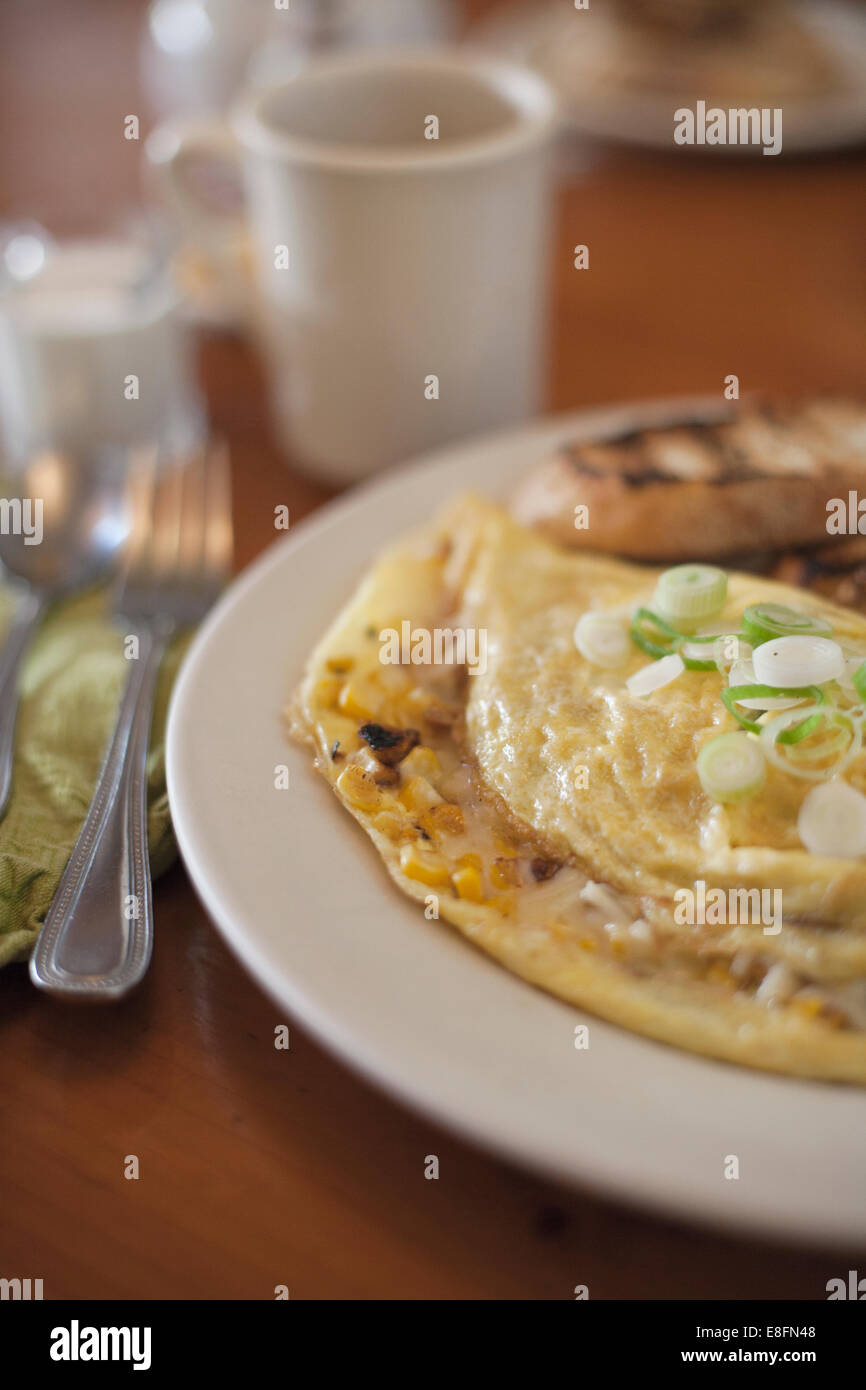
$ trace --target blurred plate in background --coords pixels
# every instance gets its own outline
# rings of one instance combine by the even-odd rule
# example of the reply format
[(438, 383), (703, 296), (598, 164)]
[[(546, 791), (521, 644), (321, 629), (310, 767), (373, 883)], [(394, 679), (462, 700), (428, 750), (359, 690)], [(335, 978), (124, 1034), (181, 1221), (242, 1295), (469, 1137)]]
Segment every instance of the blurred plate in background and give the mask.
[[(775, 33), (770, 31), (765, 0), (754, 6), (760, 32), (714, 30), (710, 37), (680, 41), (628, 24), (605, 9), (575, 10), (570, 3), (531, 3), (515, 0), (475, 26), (470, 39), (536, 68), (560, 93), (566, 125), (573, 131), (599, 140), (673, 150), (673, 110), (704, 99), (710, 107), (782, 107), (785, 151), (794, 154), (839, 149), (866, 142), (866, 5), (837, 0), (781, 4), (773, 11)], [(703, 146), (703, 153), (761, 156), (761, 145)]]

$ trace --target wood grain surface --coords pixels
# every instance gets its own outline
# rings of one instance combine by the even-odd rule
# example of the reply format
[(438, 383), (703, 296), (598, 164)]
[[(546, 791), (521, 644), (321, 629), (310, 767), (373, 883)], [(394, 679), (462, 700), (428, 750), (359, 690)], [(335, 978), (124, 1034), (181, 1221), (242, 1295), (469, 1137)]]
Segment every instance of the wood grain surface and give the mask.
[[(275, 1285), (287, 1284), (293, 1298), (569, 1298), (584, 1283), (593, 1298), (823, 1298), (826, 1280), (854, 1266), (857, 1252), (791, 1250), (735, 1240), (664, 1221), (550, 1185), (475, 1150), (392, 1103), (329, 1057), (257, 990), (221, 943), (179, 865), (157, 886), (155, 965), (138, 995), (116, 1009), (76, 1010), (36, 997), (21, 966), (0, 972), (0, 1277), (42, 1277), (46, 1297), (272, 1298)], [(704, 160), (582, 149), (567, 158), (552, 264), (549, 405), (554, 409), (663, 394), (719, 390), (730, 371), (748, 388), (863, 390), (866, 355), (866, 161), (862, 154), (814, 159)], [(122, 116), (141, 110), (135, 62), (141, 0), (4, 0), (0, 8), (0, 218), (35, 216), (60, 235), (110, 228), (139, 198), (138, 147), (121, 139)], [(247, 347), (228, 336), (204, 338), (200, 361), (215, 429), (229, 437), (233, 455), (239, 567), (271, 540), (274, 504), (286, 502), (295, 521), (326, 499), (326, 490), (296, 475), (273, 443), (261, 373)], [(291, 1050), (275, 1052), (272, 1030), (281, 1021), (291, 1024)], [(574, 271), (572, 247), (590, 245), (591, 270)], [(424, 1156), (440, 1156), (440, 1181), (424, 1181)], [(139, 1156), (140, 1180), (124, 1180), (124, 1157)]]

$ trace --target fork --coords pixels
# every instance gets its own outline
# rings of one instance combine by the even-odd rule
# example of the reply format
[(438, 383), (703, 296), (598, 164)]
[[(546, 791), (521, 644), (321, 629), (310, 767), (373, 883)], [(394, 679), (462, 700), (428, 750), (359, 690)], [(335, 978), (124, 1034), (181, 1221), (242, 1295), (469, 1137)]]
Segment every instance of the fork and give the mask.
[(230, 570), (232, 547), (229, 465), (225, 445), (211, 444), (184, 464), (157, 476), (155, 458), (131, 471), (129, 482), (130, 532), (127, 561), (114, 596), (114, 616), (122, 631), (130, 669), (117, 720), (85, 821), (50, 907), (29, 964), (33, 984), (57, 997), (111, 1001), (123, 997), (146, 973), (152, 953), (153, 920), (147, 832), (147, 756), (156, 680), (165, 648), (175, 632), (198, 623), (215, 600)]

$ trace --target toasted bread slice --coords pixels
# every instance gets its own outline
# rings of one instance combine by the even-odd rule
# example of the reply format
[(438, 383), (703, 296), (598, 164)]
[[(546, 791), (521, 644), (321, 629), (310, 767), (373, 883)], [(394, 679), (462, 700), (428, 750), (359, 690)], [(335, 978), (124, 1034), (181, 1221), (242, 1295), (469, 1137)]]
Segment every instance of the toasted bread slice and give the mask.
[(773, 578), (792, 585), (807, 588), (845, 606), (866, 612), (866, 535), (852, 537), (837, 536), (831, 543), (776, 555), (762, 569)]
[(715, 422), (692, 421), (665, 428), (636, 429), (597, 443), (568, 445), (540, 464), (521, 482), (511, 503), (514, 516), (560, 543), (646, 560), (685, 560), (696, 556), (721, 557), (828, 542), (827, 501), (866, 487), (866, 403), (830, 398), (815, 398), (800, 402), (746, 404), (735, 417)]

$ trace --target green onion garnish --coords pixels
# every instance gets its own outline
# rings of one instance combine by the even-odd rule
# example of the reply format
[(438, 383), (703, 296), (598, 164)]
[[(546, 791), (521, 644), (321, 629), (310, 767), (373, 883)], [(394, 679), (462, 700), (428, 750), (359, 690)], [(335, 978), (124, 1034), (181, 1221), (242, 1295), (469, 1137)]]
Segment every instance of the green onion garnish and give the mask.
[(755, 793), (763, 785), (766, 775), (766, 762), (759, 742), (740, 732), (730, 732), (712, 738), (701, 748), (697, 761), (697, 771), (704, 790), (716, 801), (725, 802), (739, 801)]
[[(853, 718), (846, 712), (830, 707), (820, 708), (813, 704), (801, 708), (783, 711), (761, 729), (760, 739), (766, 757), (782, 770), (802, 778), (815, 781), (826, 781), (842, 772), (862, 748), (862, 731), (859, 719)], [(838, 725), (849, 730), (848, 746), (841, 752), (835, 739), (824, 740), (814, 751), (801, 748), (790, 750), (784, 755), (776, 745), (789, 742), (785, 735), (792, 731), (788, 727), (797, 720), (794, 733), (809, 725), (812, 732), (816, 724)], [(828, 767), (817, 767), (807, 765), (837, 754), (838, 758)]]
[(855, 691), (862, 700), (866, 701), (866, 661), (864, 661), (854, 672), (851, 678)]
[(774, 638), (788, 636), (826, 636), (832, 632), (832, 625), (823, 618), (802, 613), (785, 605), (768, 603), (752, 605), (745, 610), (743, 617), (743, 627), (747, 640), (755, 647)]
[[(793, 697), (801, 697), (819, 705), (825, 703), (826, 697), (819, 687), (813, 686), (801, 688), (783, 688), (759, 684), (746, 684), (727, 687), (721, 691), (721, 697), (725, 706), (744, 728), (752, 732), (760, 734), (763, 726), (757, 722), (746, 717), (735, 707), (739, 699)], [(779, 734), (778, 741), (788, 744), (799, 742), (815, 729), (820, 721), (818, 716), (812, 714), (811, 719), (806, 719), (802, 725), (798, 725)]]
[[(706, 661), (682, 654), (683, 643), (699, 640), (706, 642), (715, 642), (717, 637), (709, 637), (701, 639), (688, 638), (658, 614), (647, 608), (642, 607), (637, 609), (630, 627), (630, 636), (637, 646), (648, 655), (657, 659), (680, 652), (685, 666), (693, 670), (717, 670), (716, 661)], [(646, 627), (654, 629), (654, 636), (647, 632)]]
[(685, 666), (689, 669), (697, 670), (718, 671), (718, 666), (715, 661), (703, 660), (689, 656), (680, 651)]
[[(848, 744), (850, 737), (850, 730), (845, 728), (833, 715), (828, 714), (829, 723), (836, 725), (835, 731), (819, 743), (800, 746), (798, 742), (790, 746), (787, 757), (795, 763), (814, 762), (824, 759), (838, 752)], [(784, 732), (779, 737), (783, 740)], [(824, 735), (829, 731), (823, 730)]]
[[(630, 627), (630, 636), (637, 646), (648, 655), (658, 658), (673, 654), (683, 642), (684, 637), (671, 625), (647, 608), (641, 607), (636, 611)], [(657, 634), (663, 635), (666, 640), (663, 642), (648, 635), (643, 629), (642, 625), (655, 627)]]
[(713, 566), (698, 564), (683, 564), (664, 571), (657, 582), (656, 603), (665, 615), (675, 620), (692, 622), (704, 619), (722, 610), (727, 594), (727, 577), (723, 571)]
[[(702, 670), (721, 670), (720, 663), (724, 655), (718, 651), (718, 644), (731, 640), (745, 640), (744, 634), (730, 631), (713, 633), (706, 635), (689, 635), (679, 650), (687, 667)], [(710, 646), (711, 643), (713, 647), (713, 660), (707, 660), (690, 654), (689, 648)]]

